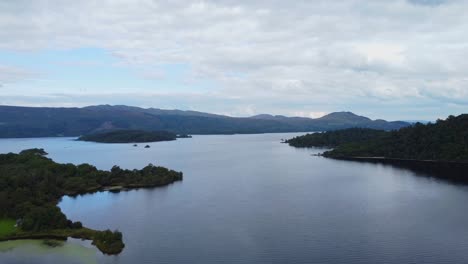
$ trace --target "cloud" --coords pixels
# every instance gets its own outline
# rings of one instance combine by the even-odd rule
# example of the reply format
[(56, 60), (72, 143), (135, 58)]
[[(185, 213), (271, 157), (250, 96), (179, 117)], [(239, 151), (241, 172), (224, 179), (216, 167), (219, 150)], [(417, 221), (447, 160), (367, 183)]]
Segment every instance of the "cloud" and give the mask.
[[(289, 113), (300, 112), (324, 112), (359, 102), (368, 107), (384, 102), (409, 108), (416, 102), (423, 101), (433, 104), (438, 101), (441, 106), (450, 103), (463, 104), (468, 101), (466, 77), (468, 73), (468, 34), (468, 1), (419, 0), (373, 1), (350, 0), (346, 1), (296, 1), (292, 4), (277, 0), (239, 1), (224, 0), (210, 1), (71, 1), (21, 0), (0, 2), (0, 49), (11, 51), (34, 51), (48, 49), (71, 49), (83, 47), (95, 47), (107, 50), (124, 64), (139, 70), (143, 78), (165, 78), (164, 72), (158, 70), (160, 65), (185, 64), (190, 66), (190, 78), (197, 80), (210, 80), (216, 83), (206, 96), (216, 95), (219, 100), (234, 100), (239, 104), (232, 107), (232, 112), (274, 111), (274, 104), (282, 104), (281, 109)], [(1, 79), (15, 80), (14, 74), (10, 75)], [(319, 109), (302, 109), (311, 106), (322, 107)]]
[(319, 118), (324, 116), (329, 113), (325, 112), (308, 112), (300, 111), (298, 112), (294, 112), (293, 116), (302, 117), (315, 118)]
[(30, 79), (36, 76), (37, 76), (37, 74), (31, 71), (24, 69), (10, 66), (0, 65), (0, 87), (2, 87), (6, 85), (4, 84), (13, 83), (19, 81)]
[(414, 4), (419, 5), (435, 6), (443, 4), (449, 2), (445, 0), (409, 0), (409, 2)]

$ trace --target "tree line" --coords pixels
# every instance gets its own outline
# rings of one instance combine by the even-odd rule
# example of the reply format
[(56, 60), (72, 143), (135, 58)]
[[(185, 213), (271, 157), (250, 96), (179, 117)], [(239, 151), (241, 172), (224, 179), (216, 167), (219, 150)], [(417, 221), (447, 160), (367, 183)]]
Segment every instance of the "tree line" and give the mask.
[[(87, 164), (76, 165), (56, 163), (44, 155), (48, 154), (42, 149), (32, 149), (23, 151), (19, 154), (0, 154), (0, 218), (18, 219), (21, 231), (35, 233), (63, 229), (83, 229), (82, 223), (69, 221), (56, 204), (63, 195), (75, 195), (99, 190), (109, 186), (136, 187), (145, 187), (166, 185), (182, 179), (182, 173), (150, 164), (140, 170), (128, 170), (115, 166), (109, 171), (102, 171), (91, 165)], [(111, 241), (100, 241), (100, 239), (121, 240), (121, 233), (117, 231), (110, 235), (107, 229), (106, 233), (93, 233), (94, 238), (102, 245), (107, 244), (112, 244)]]
[(311, 134), (291, 139), (287, 141), (290, 145), (298, 147), (310, 147), (314, 146), (318, 147), (329, 146), (335, 149), (323, 153), (324, 156), (337, 158), (344, 157), (381, 157), (401, 159), (448, 161), (468, 162), (468, 114), (456, 116), (450, 116), (445, 120), (438, 120), (434, 123), (430, 123), (425, 125), (420, 123), (394, 131), (382, 131), (356, 128), (315, 134)]

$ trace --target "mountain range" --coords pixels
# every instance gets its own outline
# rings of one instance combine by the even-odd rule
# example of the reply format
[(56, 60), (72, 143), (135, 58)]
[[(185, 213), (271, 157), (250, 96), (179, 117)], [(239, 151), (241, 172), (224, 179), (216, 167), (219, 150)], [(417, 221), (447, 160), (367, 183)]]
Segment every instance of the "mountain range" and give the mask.
[(0, 106), (0, 138), (34, 137), (77, 136), (104, 131), (120, 129), (132, 129), (153, 131), (158, 130), (165, 130), (181, 134), (231, 134), (289, 132), (325, 131), (356, 127), (390, 130), (395, 130), (411, 125), (407, 122), (397, 121), (389, 122), (381, 119), (375, 120), (349, 112), (334, 112), (320, 118), (316, 118), (276, 116), (264, 114), (250, 117), (233, 117), (194, 111), (172, 110), (166, 110), (154, 108), (143, 108), (120, 105), (113, 106), (109, 105), (100, 105), (78, 108), (25, 107), (13, 106)]

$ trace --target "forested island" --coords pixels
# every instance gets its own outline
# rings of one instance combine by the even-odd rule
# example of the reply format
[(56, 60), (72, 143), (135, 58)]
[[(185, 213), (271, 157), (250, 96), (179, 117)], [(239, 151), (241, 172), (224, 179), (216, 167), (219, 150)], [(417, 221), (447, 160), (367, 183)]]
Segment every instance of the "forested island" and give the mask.
[(299, 147), (333, 147), (332, 150), (324, 152), (322, 156), (334, 158), (376, 158), (397, 159), (454, 162), (468, 162), (468, 114), (464, 114), (459, 116), (450, 116), (445, 120), (439, 120), (435, 123), (430, 123), (425, 125), (417, 123), (409, 127), (402, 128), (396, 131), (383, 131), (368, 129), (360, 129), (356, 128), (305, 135), (285, 141), (292, 146)]
[(68, 220), (57, 205), (63, 195), (76, 195), (94, 192), (102, 190), (117, 190), (134, 188), (164, 186), (183, 179), (182, 173), (150, 164), (140, 170), (126, 170), (115, 166), (109, 171), (102, 171), (91, 165), (87, 164), (76, 165), (70, 164), (59, 164), (46, 157), (47, 153), (42, 149), (23, 150), (20, 154), (0, 154), (0, 241), (20, 239), (57, 239), (64, 240), (70, 237), (92, 240), (94, 245), (105, 254), (118, 254), (123, 250), (124, 246), (121, 232), (107, 230), (103, 231), (93, 230), (85, 227), (79, 222)]
[[(179, 137), (174, 133), (166, 131), (154, 131), (132, 130), (118, 130), (106, 132), (96, 133), (79, 137), (78, 140), (83, 141), (88, 141), (102, 143), (144, 143), (149, 142), (170, 141), (175, 140)], [(185, 137), (190, 137), (187, 135), (182, 135)]]

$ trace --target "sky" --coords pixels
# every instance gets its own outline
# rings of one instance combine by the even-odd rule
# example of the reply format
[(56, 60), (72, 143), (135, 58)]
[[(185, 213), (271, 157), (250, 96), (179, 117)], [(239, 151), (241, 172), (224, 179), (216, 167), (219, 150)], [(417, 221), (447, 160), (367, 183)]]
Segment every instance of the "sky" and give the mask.
[(468, 0), (346, 0), (340, 1), (318, 0), (248, 0), (185, 1), (119, 0), (81, 1), (27, 0), (0, 0), (0, 105), (43, 106), (65, 107), (104, 104), (119, 104), (167, 109), (195, 110), (234, 116), (248, 116), (265, 113), (292, 116), (319, 117), (334, 111), (349, 111), (376, 119), (399, 120), (432, 120), (468, 112)]

